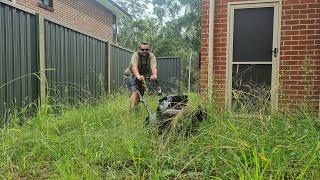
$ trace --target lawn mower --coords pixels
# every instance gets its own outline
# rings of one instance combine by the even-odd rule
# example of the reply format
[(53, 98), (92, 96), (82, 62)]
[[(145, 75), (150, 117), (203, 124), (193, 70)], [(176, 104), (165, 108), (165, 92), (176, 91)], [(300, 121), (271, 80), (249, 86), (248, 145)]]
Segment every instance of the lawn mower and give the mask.
[[(200, 106), (193, 108), (188, 106), (188, 99), (189, 101), (188, 95), (165, 95), (162, 91), (160, 86), (157, 80), (152, 80), (155, 82), (156, 88), (155, 87), (157, 94), (162, 97), (158, 102), (157, 109), (155, 113), (151, 112), (149, 105), (145, 101), (143, 96), (138, 92), (137, 92), (141, 103), (142, 102), (148, 113), (148, 115), (145, 121), (145, 126), (148, 126), (154, 123), (157, 127), (158, 133), (160, 136), (169, 130), (174, 128), (176, 132), (184, 128), (189, 132), (187, 133), (193, 133), (196, 128), (200, 122), (207, 118), (206, 109)], [(177, 121), (177, 116), (181, 117), (183, 121)]]

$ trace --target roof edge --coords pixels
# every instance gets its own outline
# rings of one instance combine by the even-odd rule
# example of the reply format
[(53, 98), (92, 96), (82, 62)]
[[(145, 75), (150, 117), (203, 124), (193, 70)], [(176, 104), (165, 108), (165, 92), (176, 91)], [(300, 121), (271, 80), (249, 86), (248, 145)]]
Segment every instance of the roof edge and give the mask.
[(114, 13), (116, 16), (121, 17), (131, 17), (131, 15), (123, 9), (117, 4), (111, 0), (95, 0), (99, 3)]

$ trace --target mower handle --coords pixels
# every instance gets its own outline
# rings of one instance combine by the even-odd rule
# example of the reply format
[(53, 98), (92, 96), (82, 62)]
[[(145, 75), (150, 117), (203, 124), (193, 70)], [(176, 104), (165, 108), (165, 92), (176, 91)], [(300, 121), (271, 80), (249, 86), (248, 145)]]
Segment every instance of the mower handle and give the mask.
[(151, 79), (151, 77), (144, 77), (144, 79), (148, 79), (154, 81), (155, 82), (157, 87), (157, 91), (158, 95), (164, 96), (163, 95), (161, 88), (157, 79)]
[(154, 81), (155, 81), (156, 85), (159, 86), (158, 80), (156, 79), (151, 79), (151, 77), (144, 77), (144, 79), (148, 79)]

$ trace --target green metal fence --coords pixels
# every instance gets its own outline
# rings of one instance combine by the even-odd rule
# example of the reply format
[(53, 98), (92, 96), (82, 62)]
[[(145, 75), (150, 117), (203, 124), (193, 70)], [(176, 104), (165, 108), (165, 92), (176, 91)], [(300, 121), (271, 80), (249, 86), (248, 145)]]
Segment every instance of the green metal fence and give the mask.
[(33, 12), (28, 12), (15, 8), (13, 8), (7, 4), (0, 2), (0, 110), (1, 114), (8, 111), (13, 108), (24, 107), (32, 102), (36, 101), (38, 93), (38, 82), (37, 77), (32, 73), (38, 72), (37, 43), (37, 35), (36, 16)]
[(45, 20), (45, 36), (46, 74), (49, 90), (49, 96), (51, 96), (55, 99), (81, 100), (83, 98), (87, 98), (91, 97), (98, 98), (105, 95), (108, 77), (107, 76), (108, 64), (107, 47), (107, 43), (58, 24), (49, 20)]
[(170, 93), (174, 92), (178, 90), (180, 86), (179, 83), (181, 83), (182, 73), (182, 68), (181, 59), (177, 57), (157, 57), (158, 76), (158, 80), (161, 85), (162, 89), (165, 93)]
[(114, 45), (110, 45), (110, 59), (112, 59), (110, 67), (110, 80), (111, 92), (119, 91), (120, 89), (125, 88), (125, 86), (123, 78), (123, 71), (129, 66), (132, 54), (133, 54), (132, 51), (122, 48), (118, 47)]

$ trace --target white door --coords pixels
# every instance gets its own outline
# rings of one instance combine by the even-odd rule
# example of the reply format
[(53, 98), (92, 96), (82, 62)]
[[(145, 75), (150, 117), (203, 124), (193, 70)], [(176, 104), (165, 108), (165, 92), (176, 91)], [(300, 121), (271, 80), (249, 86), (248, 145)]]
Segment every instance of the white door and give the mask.
[(240, 3), (229, 3), (228, 33), (228, 48), (227, 83), (226, 104), (233, 112), (254, 112), (261, 111), (265, 112), (271, 110), (271, 105), (277, 105), (277, 88), (278, 77), (277, 77), (279, 58), (279, 29), (280, 25), (279, 14), (279, 2), (260, 2)]

